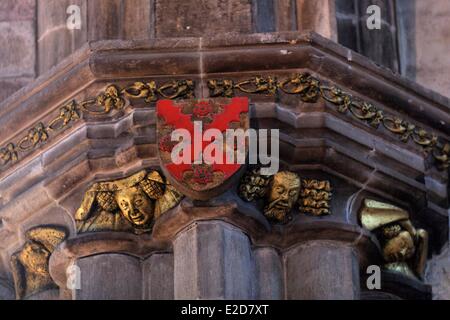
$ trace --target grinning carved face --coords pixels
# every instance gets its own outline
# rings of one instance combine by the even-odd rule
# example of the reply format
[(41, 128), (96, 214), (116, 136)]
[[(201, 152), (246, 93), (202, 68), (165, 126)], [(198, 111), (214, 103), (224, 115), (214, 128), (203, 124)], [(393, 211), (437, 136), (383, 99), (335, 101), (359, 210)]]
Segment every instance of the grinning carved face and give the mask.
[(154, 214), (154, 205), (152, 201), (148, 197), (141, 188), (137, 187), (131, 187), (117, 192), (116, 196), (116, 200), (118, 204), (121, 211), (126, 219), (131, 222), (134, 226), (143, 227), (149, 224), (153, 218)]
[(283, 171), (276, 174), (273, 178), (271, 186), (268, 195), (269, 204), (265, 209), (265, 215), (270, 218), (280, 221), (283, 221), (298, 199), (301, 184), (299, 177), (295, 173)]

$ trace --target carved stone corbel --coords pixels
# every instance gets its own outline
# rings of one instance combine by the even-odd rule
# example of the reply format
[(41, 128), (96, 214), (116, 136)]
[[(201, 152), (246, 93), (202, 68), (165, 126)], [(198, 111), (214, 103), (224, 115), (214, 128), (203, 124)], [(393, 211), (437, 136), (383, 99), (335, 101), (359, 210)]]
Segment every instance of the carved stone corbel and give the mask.
[(13, 254), (11, 258), (11, 265), (12, 269), (16, 294), (16, 299), (23, 299), (40, 292), (47, 290), (58, 288), (52, 279), (49, 273), (49, 260), (50, 256), (57, 246), (65, 240), (67, 236), (67, 232), (62, 227), (52, 226), (38, 226), (27, 231), (25, 235), (26, 241), (21, 250)]

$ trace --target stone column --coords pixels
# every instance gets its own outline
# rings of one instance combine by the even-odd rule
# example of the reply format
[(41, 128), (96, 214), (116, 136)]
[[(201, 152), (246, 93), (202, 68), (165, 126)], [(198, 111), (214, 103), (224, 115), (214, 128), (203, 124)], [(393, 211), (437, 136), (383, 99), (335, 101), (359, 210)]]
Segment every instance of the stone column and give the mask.
[(434, 90), (447, 97), (450, 95), (450, 80), (448, 76), (450, 69), (449, 45), (450, 37), (448, 23), (448, 17), (450, 13), (450, 9), (449, 2), (445, 0), (435, 0), (431, 7), (429, 2), (415, 0), (415, 7), (410, 13), (416, 14), (409, 19), (413, 20), (415, 29), (413, 31), (414, 39), (408, 39), (415, 48), (415, 55), (411, 58), (415, 58), (416, 76), (415, 80), (420, 84)]
[(140, 300), (142, 297), (142, 278), (141, 267), (139, 259), (128, 255), (120, 254), (98, 254), (100, 255), (91, 256), (79, 259), (76, 263), (80, 269), (81, 283), (81, 290), (76, 290), (76, 300), (88, 300), (92, 299), (101, 300)]
[(152, 255), (143, 262), (143, 287), (144, 293), (143, 300), (174, 300), (174, 258), (172, 253), (158, 253)]
[(314, 1), (306, 0), (297, 0), (297, 20), (298, 30), (302, 31), (305, 30), (311, 30), (316, 32), (323, 36), (337, 42), (337, 28), (335, 6), (335, 0), (318, 0)]
[(307, 299), (305, 300), (318, 299), (326, 300), (333, 299), (342, 299), (347, 300), (359, 299), (359, 270), (357, 256), (355, 250), (348, 245), (335, 241), (320, 240), (316, 241), (310, 241), (295, 247), (284, 253), (286, 294), (286, 299)]
[[(88, 41), (117, 39), (137, 40), (153, 38), (152, 13), (152, 0), (135, 0), (131, 1), (117, 0), (38, 0), (37, 12), (38, 28), (38, 64), (39, 74), (43, 73), (83, 46)], [(67, 22), (74, 12), (67, 9), (72, 5), (78, 6), (82, 26), (78, 29), (71, 29), (67, 27)]]
[[(37, 0), (37, 27), (38, 72), (41, 74), (48, 70), (87, 42), (86, 4), (86, 0)], [(80, 9), (81, 29), (71, 29), (67, 28), (67, 20), (70, 16), (66, 12), (70, 5), (78, 6)]]
[(256, 263), (256, 274), (258, 286), (257, 287), (257, 299), (266, 300), (278, 300), (283, 299), (283, 268), (281, 258), (277, 252), (277, 250), (273, 248), (268, 247), (266, 248), (257, 248), (254, 252)]
[(253, 299), (255, 295), (255, 268), (249, 239), (241, 230), (227, 223), (216, 221), (195, 222), (179, 233), (174, 242), (174, 293), (175, 299)]

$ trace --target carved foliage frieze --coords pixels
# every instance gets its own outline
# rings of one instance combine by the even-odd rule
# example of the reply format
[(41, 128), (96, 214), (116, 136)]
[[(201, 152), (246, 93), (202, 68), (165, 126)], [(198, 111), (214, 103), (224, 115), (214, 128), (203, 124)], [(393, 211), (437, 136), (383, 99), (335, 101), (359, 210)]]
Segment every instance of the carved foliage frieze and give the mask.
[[(447, 170), (450, 166), (450, 142), (432, 132), (382, 110), (371, 103), (353, 95), (332, 84), (325, 84), (319, 79), (307, 73), (299, 73), (281, 80), (273, 76), (257, 76), (241, 81), (236, 81), (229, 79), (212, 79), (207, 82), (211, 97), (233, 97), (238, 91), (242, 94), (260, 94), (274, 96), (281, 94), (296, 95), (302, 102), (313, 103), (322, 99), (335, 106), (337, 111), (344, 114), (349, 114), (356, 119), (365, 123), (375, 129), (382, 127), (390, 133), (398, 137), (401, 142), (406, 143), (411, 142), (421, 147), (425, 155), (432, 158), (438, 169)], [(120, 110), (126, 106), (126, 100), (141, 99), (148, 103), (163, 99), (193, 98), (195, 85), (193, 80), (185, 79), (170, 81), (160, 84), (153, 80), (136, 82), (124, 88), (120, 88), (115, 85), (109, 85), (95, 98), (82, 101), (73, 100), (61, 106), (57, 115), (47, 123), (39, 122), (32, 127), (29, 131), (16, 141), (9, 142), (0, 148), (0, 170), (10, 164), (18, 161), (28, 152), (47, 142), (55, 132), (60, 131), (81, 118), (84, 113), (95, 115), (105, 115), (114, 110)]]
[(398, 117), (392, 115), (378, 108), (373, 104), (358, 97), (353, 96), (349, 93), (334, 85), (329, 85), (323, 84), (321, 80), (307, 73), (302, 73), (293, 75), (283, 80), (279, 80), (273, 76), (268, 76), (264, 77), (258, 76), (245, 80), (237, 82), (229, 79), (213, 79), (208, 81), (208, 85), (211, 97), (233, 97), (238, 92), (246, 94), (253, 94), (276, 95), (280, 93), (295, 95), (299, 97), (301, 101), (309, 103), (317, 102), (321, 98), (335, 106), (338, 112), (345, 114), (350, 114), (355, 118), (364, 122), (377, 130), (381, 125), (389, 132), (395, 135), (404, 143), (411, 141), (415, 144), (421, 147), (425, 154), (432, 157), (437, 167), (441, 170), (449, 169), (450, 163), (450, 142), (438, 137), (436, 134)]
[(194, 96), (194, 82), (191, 80), (174, 80), (158, 85), (154, 80), (144, 82), (136, 82), (122, 89), (115, 85), (110, 85), (106, 87), (104, 91), (99, 94), (94, 98), (81, 101), (73, 100), (61, 106), (57, 115), (47, 123), (39, 122), (32, 128), (21, 138), (16, 142), (10, 142), (0, 148), (0, 170), (4, 167), (20, 160), (23, 154), (32, 150), (45, 143), (54, 135), (82, 118), (82, 114), (101, 115), (106, 115), (110, 113), (114, 110), (120, 110), (124, 108), (126, 104), (126, 99), (143, 99), (147, 102), (153, 102), (161, 98), (166, 99), (191, 98)]

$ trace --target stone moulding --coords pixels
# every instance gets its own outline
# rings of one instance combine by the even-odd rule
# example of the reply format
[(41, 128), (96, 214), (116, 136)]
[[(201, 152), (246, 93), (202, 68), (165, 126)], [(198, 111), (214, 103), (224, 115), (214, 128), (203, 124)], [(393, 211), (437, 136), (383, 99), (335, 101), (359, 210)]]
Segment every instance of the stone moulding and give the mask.
[(4, 147), (0, 148), (0, 173), (7, 165), (15, 163), (23, 158), (22, 154), (26, 153), (37, 148), (47, 142), (50, 138), (80, 119), (82, 114), (101, 115), (105, 115), (110, 113), (114, 110), (119, 110), (125, 107), (125, 97), (129, 99), (139, 99), (143, 98), (147, 102), (152, 102), (156, 101), (160, 98), (168, 99), (187, 98), (192, 98), (193, 94), (194, 84), (192, 80), (175, 80), (164, 83), (158, 86), (154, 80), (144, 82), (136, 82), (129, 86), (121, 89), (114, 85), (109, 85), (95, 98), (78, 102), (73, 99), (59, 108), (59, 113), (47, 125), (42, 122), (38, 122), (34, 127), (29, 129), (28, 133), (16, 142), (8, 142)]
[(277, 95), (281, 92), (298, 96), (301, 101), (308, 103), (315, 103), (321, 98), (332, 104), (336, 107), (338, 112), (345, 114), (350, 113), (353, 117), (370, 125), (377, 130), (381, 125), (391, 133), (395, 135), (404, 143), (411, 141), (420, 146), (426, 155), (431, 155), (434, 159), (435, 165), (441, 170), (445, 170), (449, 168), (450, 164), (450, 142), (440, 137), (435, 134), (402, 119), (391, 115), (376, 107), (372, 103), (365, 101), (358, 97), (355, 97), (334, 85), (329, 86), (323, 85), (321, 80), (306, 73), (297, 74), (283, 80), (278, 80), (273, 76), (261, 77), (257, 76), (244, 81), (236, 82), (229, 79), (211, 80), (207, 81), (211, 96), (216, 97), (233, 97), (236, 92), (251, 94)]
[[(447, 170), (450, 166), (450, 142), (432, 132), (428, 131), (405, 120), (389, 114), (373, 105), (373, 104), (351, 94), (332, 84), (328, 85), (323, 84), (321, 80), (306, 73), (301, 73), (279, 80), (274, 76), (255, 76), (238, 82), (228, 79), (212, 79), (207, 82), (211, 97), (233, 97), (237, 91), (241, 94), (260, 94), (274, 96), (281, 94), (295, 95), (304, 103), (316, 103), (320, 98), (335, 106), (339, 113), (348, 114), (377, 130), (381, 126), (404, 143), (411, 141), (422, 148), (425, 155), (432, 158), (435, 166), (440, 170)], [(126, 106), (125, 99), (143, 99), (148, 103), (156, 102), (160, 98), (167, 99), (194, 98), (194, 80), (187, 79), (169, 81), (159, 85), (153, 80), (137, 82), (122, 89), (113, 84), (106, 87), (104, 91), (95, 98), (78, 102), (73, 100), (60, 107), (59, 112), (47, 125), (39, 121), (34, 127), (29, 129), (28, 133), (16, 142), (9, 142), (0, 148), (0, 172), (7, 166), (21, 160), (23, 154), (37, 148), (48, 141), (51, 136), (81, 119), (83, 113), (94, 115), (105, 115), (114, 110), (120, 110)]]

